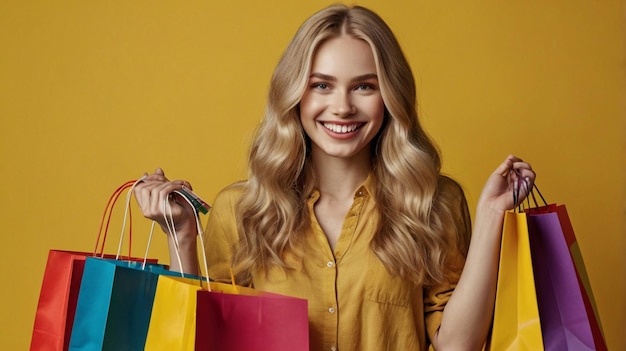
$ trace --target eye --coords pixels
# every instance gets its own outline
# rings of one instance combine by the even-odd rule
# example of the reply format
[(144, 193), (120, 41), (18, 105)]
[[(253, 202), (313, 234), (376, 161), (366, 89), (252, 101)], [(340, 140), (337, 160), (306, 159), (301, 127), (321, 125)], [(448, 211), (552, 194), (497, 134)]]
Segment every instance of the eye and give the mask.
[(354, 90), (355, 91), (367, 93), (372, 93), (378, 90), (378, 86), (377, 82), (363, 82), (355, 85)]
[(325, 83), (322, 82), (312, 83), (311, 86), (312, 88), (321, 90), (325, 90), (329, 88), (329, 85)]

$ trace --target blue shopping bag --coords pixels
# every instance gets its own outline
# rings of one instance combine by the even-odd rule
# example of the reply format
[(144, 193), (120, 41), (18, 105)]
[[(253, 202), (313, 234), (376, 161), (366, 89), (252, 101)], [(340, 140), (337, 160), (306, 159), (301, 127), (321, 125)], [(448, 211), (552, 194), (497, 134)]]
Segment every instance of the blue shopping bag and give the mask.
[(84, 269), (69, 346), (69, 350), (81, 351), (112, 350), (118, 351), (131, 350), (143, 350), (147, 334), (158, 278), (158, 273), (151, 272), (151, 268), (156, 266), (155, 270), (160, 270), (162, 266), (154, 263), (148, 263), (146, 268), (142, 268), (142, 263), (87, 257)]

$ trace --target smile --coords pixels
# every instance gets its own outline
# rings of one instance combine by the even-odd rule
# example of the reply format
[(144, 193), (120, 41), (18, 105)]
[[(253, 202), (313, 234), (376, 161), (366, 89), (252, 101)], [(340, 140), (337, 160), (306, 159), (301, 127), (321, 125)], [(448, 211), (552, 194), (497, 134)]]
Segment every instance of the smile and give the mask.
[(363, 124), (364, 123), (357, 123), (346, 125), (340, 125), (331, 123), (323, 122), (322, 125), (327, 129), (335, 133), (350, 133), (355, 131), (360, 128)]

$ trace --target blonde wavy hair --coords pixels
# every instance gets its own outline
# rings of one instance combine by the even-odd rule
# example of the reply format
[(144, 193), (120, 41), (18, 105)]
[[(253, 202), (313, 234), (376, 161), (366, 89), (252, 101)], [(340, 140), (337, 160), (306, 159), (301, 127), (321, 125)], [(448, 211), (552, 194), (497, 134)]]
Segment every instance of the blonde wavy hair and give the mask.
[(451, 208), (449, 201), (437, 196), (440, 179), (440, 157), (438, 151), (419, 124), (416, 109), (416, 89), (411, 69), (392, 31), (380, 17), (366, 8), (334, 5), (317, 12), (302, 24), (282, 56), (271, 79), (265, 117), (258, 128), (250, 149), (248, 180), (242, 184), (244, 189), (236, 209), (240, 245), (232, 261), (240, 283), (250, 282), (250, 273), (256, 269), (269, 269), (276, 266), (289, 269), (284, 257), (287, 252), (298, 253), (297, 248), (310, 224), (310, 215), (306, 206), (306, 200), (316, 183), (309, 159), (309, 141), (300, 123), (298, 105), (307, 86), (314, 54), (322, 42), (331, 38), (347, 34), (366, 41), (373, 51), (382, 96), (388, 117), (372, 148), (372, 170), (376, 176), (378, 186), (375, 196), (380, 216), (380, 222), (370, 247), (390, 273), (422, 285), (432, 284), (443, 280), (448, 248), (461, 246), (461, 250), (465, 252), (463, 233), (451, 233), (455, 208)]

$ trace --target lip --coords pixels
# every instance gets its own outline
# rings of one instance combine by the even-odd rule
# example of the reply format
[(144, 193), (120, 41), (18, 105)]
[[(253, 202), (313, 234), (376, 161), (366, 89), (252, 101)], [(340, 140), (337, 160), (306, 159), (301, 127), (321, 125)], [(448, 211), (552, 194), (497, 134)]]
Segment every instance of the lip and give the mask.
[[(349, 139), (353, 137), (358, 134), (361, 129), (367, 122), (341, 122), (323, 121), (319, 121), (320, 126), (328, 135), (334, 139), (343, 140)], [(345, 131), (340, 131), (340, 129), (348, 129)]]

